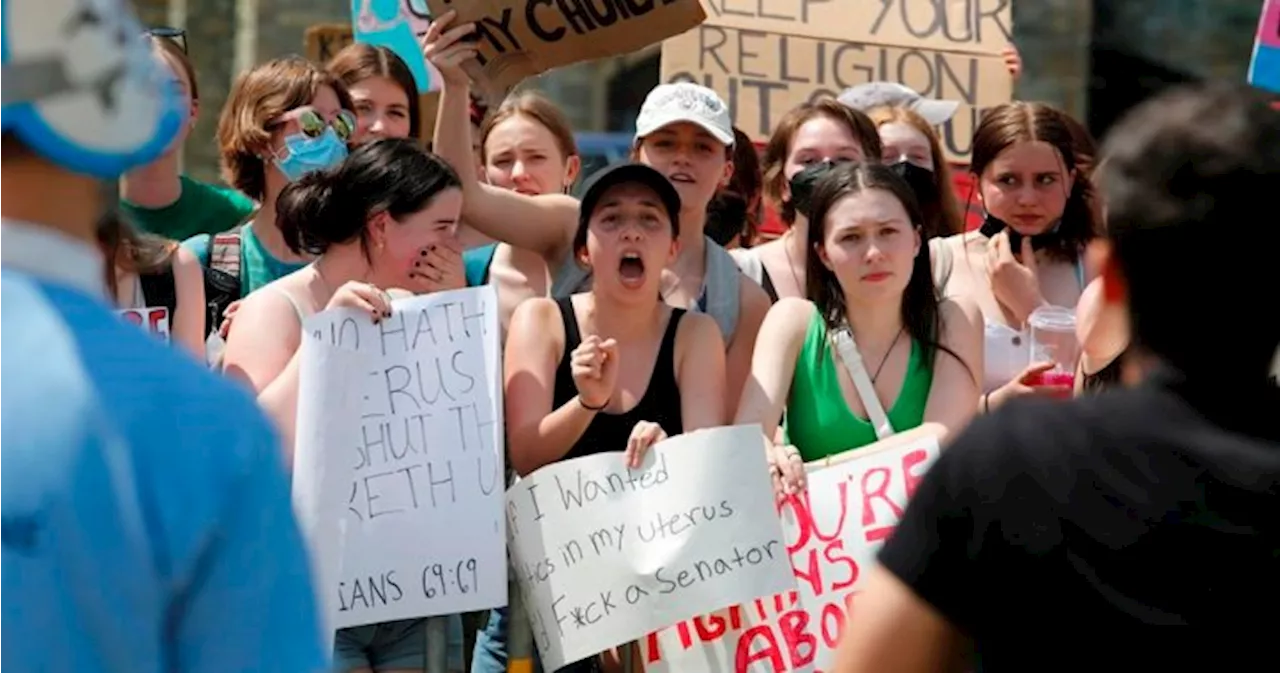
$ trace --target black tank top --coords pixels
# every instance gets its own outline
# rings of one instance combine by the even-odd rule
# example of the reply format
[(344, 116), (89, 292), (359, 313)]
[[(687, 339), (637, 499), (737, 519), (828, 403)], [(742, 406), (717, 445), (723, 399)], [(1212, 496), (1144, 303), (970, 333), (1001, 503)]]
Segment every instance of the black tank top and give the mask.
[[(669, 437), (682, 434), (682, 415), (681, 398), (674, 370), (675, 339), (679, 322), (686, 311), (673, 307), (647, 387), (639, 402), (633, 409), (621, 414), (599, 412), (579, 439), (565, 456), (564, 460), (610, 451), (623, 451), (634, 427), (640, 420), (658, 423)], [(571, 297), (557, 299), (565, 331), (565, 348), (556, 372), (553, 408), (558, 408), (575, 397), (577, 390), (572, 375), (570, 353), (581, 344), (581, 337)]]

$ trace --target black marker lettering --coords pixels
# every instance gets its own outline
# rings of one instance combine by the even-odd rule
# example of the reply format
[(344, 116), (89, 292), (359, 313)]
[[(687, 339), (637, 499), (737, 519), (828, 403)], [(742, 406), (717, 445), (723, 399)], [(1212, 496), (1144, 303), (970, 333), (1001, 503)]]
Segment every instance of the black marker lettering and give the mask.
[[(440, 503), (437, 497), (437, 487), (446, 486), (450, 504), (456, 503), (456, 492), (454, 484), (452, 465), (451, 460), (427, 462), (428, 477), (432, 506), (437, 508)], [(443, 467), (437, 477), (437, 466), (443, 461)]]
[(381, 351), (384, 356), (394, 353), (400, 353), (408, 350), (409, 342), (406, 326), (406, 315), (402, 312), (393, 312), (390, 317), (376, 323), (380, 338)]
[(558, 25), (550, 29), (541, 22), (538, 9), (542, 7), (551, 8), (554, 0), (530, 0), (526, 5), (526, 21), (534, 35), (545, 42), (556, 42), (563, 38), (566, 32), (564, 27)]

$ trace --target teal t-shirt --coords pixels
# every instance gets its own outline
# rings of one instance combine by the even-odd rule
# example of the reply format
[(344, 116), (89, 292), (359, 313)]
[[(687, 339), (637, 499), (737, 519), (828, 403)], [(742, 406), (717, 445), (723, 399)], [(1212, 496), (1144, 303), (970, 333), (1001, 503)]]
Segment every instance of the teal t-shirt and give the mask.
[[(308, 262), (287, 262), (280, 260), (267, 251), (255, 234), (252, 226), (248, 225), (241, 229), (241, 275), (244, 280), (241, 289), (242, 297), (270, 283), (305, 267)], [(212, 236), (208, 234), (201, 234), (184, 241), (183, 246), (188, 248), (204, 266), (208, 266), (211, 252)]]
[(181, 241), (199, 234), (211, 234), (227, 231), (246, 219), (257, 208), (253, 200), (233, 188), (201, 182), (183, 175), (180, 179), (181, 191), (179, 198), (172, 204), (159, 208), (143, 208), (122, 199), (120, 203), (121, 210), (129, 221), (145, 231), (171, 239)]

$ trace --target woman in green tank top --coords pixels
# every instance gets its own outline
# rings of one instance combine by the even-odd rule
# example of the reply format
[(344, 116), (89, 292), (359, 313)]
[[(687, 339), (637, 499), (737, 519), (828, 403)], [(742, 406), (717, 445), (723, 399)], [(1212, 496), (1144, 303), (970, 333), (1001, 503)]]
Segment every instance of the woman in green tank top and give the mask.
[[(789, 490), (803, 483), (802, 463), (873, 445), (892, 433), (928, 426), (928, 431), (943, 434), (965, 425), (977, 407), (980, 385), (975, 373), (982, 371), (982, 318), (976, 306), (938, 298), (930, 270), (928, 246), (922, 245), (919, 207), (909, 186), (889, 168), (872, 164), (839, 164), (819, 180), (812, 197), (806, 280), (807, 299), (781, 299), (766, 315), (754, 353), (750, 376), (739, 405), (736, 423), (760, 423), (766, 438), (772, 441), (785, 406), (784, 445), (771, 449), (771, 462)], [(860, 379), (875, 396), (872, 405), (865, 404), (845, 359), (863, 372)], [(834, 347), (832, 336), (846, 331), (854, 345), (852, 354)]]

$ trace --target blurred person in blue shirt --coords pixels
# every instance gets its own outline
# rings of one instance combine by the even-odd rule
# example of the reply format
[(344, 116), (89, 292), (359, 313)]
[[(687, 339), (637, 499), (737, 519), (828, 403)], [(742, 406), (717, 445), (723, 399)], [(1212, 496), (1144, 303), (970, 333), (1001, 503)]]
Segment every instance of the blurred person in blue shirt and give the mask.
[(182, 116), (172, 85), (153, 69), (140, 28), (118, 0), (3, 0), (3, 165), (0, 236), (0, 305), (3, 311), (0, 423), (3, 604), (0, 667), (14, 671), (256, 671), (318, 671), (327, 666), (307, 555), (293, 515), (278, 442), (250, 396), (117, 316), (105, 301), (103, 260), (95, 244), (95, 227), (120, 172), (158, 157), (175, 136)]

